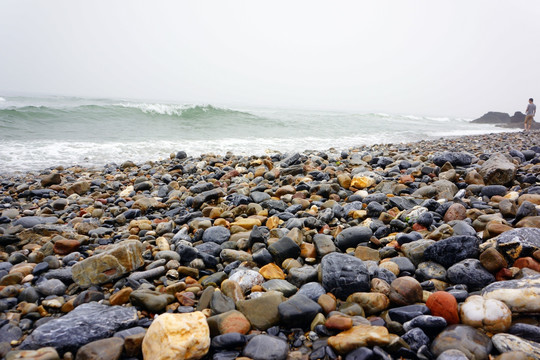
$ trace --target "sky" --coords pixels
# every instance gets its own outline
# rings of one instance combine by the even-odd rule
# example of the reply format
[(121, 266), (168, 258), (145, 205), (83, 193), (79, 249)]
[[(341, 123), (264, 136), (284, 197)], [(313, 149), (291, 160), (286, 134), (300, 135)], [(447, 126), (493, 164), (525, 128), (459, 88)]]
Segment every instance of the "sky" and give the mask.
[(33, 94), (156, 100), (204, 104), (258, 106), (320, 110), (364, 111), (425, 115), (477, 117), (488, 111), (524, 111), (529, 97), (540, 97), (540, 0), (382, 0), (320, 1), (316, 0), (262, 1), (247, 0), (149, 1), (121, 0), (116, 1), (2, 0), (0, 4), (0, 95)]

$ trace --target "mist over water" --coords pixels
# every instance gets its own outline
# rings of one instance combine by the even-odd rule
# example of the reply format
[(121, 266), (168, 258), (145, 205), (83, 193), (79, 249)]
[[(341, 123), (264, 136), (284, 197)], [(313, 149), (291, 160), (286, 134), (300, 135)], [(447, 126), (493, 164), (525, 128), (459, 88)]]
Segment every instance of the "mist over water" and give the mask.
[(208, 104), (183, 104), (61, 97), (36, 98), (1, 96), (0, 101), (0, 172), (28, 171), (61, 165), (101, 166), (111, 162), (120, 163), (127, 160), (141, 162), (166, 158), (172, 153), (183, 150), (192, 156), (208, 153), (223, 154), (230, 151), (236, 154), (251, 155), (260, 155), (264, 153), (335, 149), (340, 150), (361, 145), (407, 142), (441, 137), (507, 131), (490, 125), (482, 124), (471, 124), (469, 119), (442, 117), (427, 117), (414, 114), (398, 115), (394, 114), (317, 111), (262, 108), (244, 108), (216, 106)]

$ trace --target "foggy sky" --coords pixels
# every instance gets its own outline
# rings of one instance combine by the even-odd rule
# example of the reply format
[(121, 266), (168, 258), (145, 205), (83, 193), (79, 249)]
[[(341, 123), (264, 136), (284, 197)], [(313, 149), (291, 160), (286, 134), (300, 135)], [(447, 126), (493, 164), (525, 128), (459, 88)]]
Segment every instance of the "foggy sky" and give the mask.
[(490, 110), (510, 112), (524, 111), (529, 97), (540, 98), (540, 1), (461, 0), (443, 1), (424, 0), (336, 1), (295, 0), (291, 1), (85, 1), (37, 1), (1, 0), (0, 5), (0, 96), (13, 93), (149, 99), (193, 103), (385, 112), (406, 114), (477, 117)]

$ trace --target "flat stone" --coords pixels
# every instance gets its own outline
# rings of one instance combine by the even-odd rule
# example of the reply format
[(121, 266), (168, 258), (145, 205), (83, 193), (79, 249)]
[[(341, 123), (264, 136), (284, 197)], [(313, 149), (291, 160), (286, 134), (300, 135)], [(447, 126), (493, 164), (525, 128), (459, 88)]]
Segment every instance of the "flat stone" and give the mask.
[(427, 261), (428, 262), (423, 262), (419, 264), (415, 272), (415, 277), (420, 281), (425, 281), (429, 280), (434, 279), (442, 281), (446, 281), (446, 269), (441, 265), (435, 262)]
[(507, 262), (501, 254), (494, 248), (488, 248), (481, 254), (479, 259), (483, 267), (490, 272), (495, 273), (501, 269), (508, 266)]
[(328, 340), (329, 345), (340, 354), (346, 354), (360, 347), (373, 346), (384, 346), (389, 344), (391, 339), (390, 335), (385, 327), (381, 326), (361, 325), (357, 325), (335, 336), (330, 337)]
[(469, 360), (469, 358), (462, 351), (455, 349), (448, 349), (450, 350), (446, 350), (439, 355), (436, 360)]
[(392, 320), (403, 324), (404, 323), (411, 320), (416, 317), (422, 315), (429, 315), (430, 311), (428, 307), (424, 305), (418, 305), (410, 305), (392, 308), (388, 311), (388, 314)]
[(272, 279), (274, 280), (270, 280), (263, 283), (262, 286), (265, 291), (277, 291), (282, 293), (285, 297), (289, 297), (295, 294), (298, 290), (298, 288), (292, 284), (285, 280), (277, 279)]
[(418, 240), (403, 244), (401, 248), (406, 257), (410, 259), (412, 263), (416, 266), (420, 263), (425, 261), (424, 253), (427, 248), (433, 244), (435, 244), (435, 240), (427, 240), (421, 239), (423, 240)]
[(355, 226), (346, 229), (339, 233), (336, 238), (336, 246), (343, 251), (349, 248), (356, 248), (359, 243), (369, 241), (372, 235), (372, 231), (369, 227), (359, 226)]
[(70, 351), (74, 351), (84, 345), (93, 341), (108, 337), (117, 330), (133, 326), (138, 320), (136, 309), (132, 307), (108, 306), (93, 302), (81, 305), (69, 313), (57, 319), (51, 320), (35, 329), (23, 342), (19, 348), (24, 350), (28, 349), (33, 350), (43, 347), (50, 346), (61, 352)]
[(441, 317), (437, 316), (427, 315), (421, 315), (416, 317), (411, 320), (404, 323), (403, 327), (405, 331), (409, 331), (414, 328), (418, 328), (422, 329), (425, 334), (432, 338), (433, 338), (437, 335), (443, 330), (447, 327), (447, 323), (445, 319)]
[(540, 275), (531, 276), (520, 279), (495, 282), (486, 286), (482, 291), (482, 296), (487, 299), (494, 299), (502, 301), (509, 307), (512, 312), (523, 313), (536, 313), (540, 312)]
[(411, 351), (416, 352), (423, 346), (429, 346), (430, 340), (428, 336), (424, 332), (421, 328), (412, 328), (400, 337), (409, 345)]
[(238, 301), (236, 305), (238, 310), (243, 314), (244, 314), (254, 328), (261, 330), (265, 330), (279, 323), (280, 317), (278, 307), (284, 300), (283, 296), (280, 292), (270, 291), (255, 299), (245, 300)]
[(87, 344), (81, 347), (77, 352), (76, 359), (79, 360), (118, 360), (122, 354), (123, 349), (124, 345), (124, 339), (117, 337), (113, 337), (111, 338), (98, 340)]
[(305, 266), (288, 269), (289, 273), (287, 277), (287, 280), (294, 285), (298, 287), (302, 287), (306, 283), (317, 281), (318, 273), (316, 268), (308, 265), (303, 265)]
[(32, 360), (60, 360), (60, 357), (55, 349), (51, 347), (45, 347), (38, 350), (16, 350), (8, 352), (5, 357), (5, 360), (25, 360), (23, 359)]
[(144, 261), (142, 257), (143, 247), (142, 242), (135, 240), (126, 240), (117, 244), (109, 246), (106, 251), (92, 256), (82, 261), (75, 264), (72, 268), (72, 273), (73, 279), (80, 287), (88, 287), (92, 285), (97, 285), (112, 281), (144, 265)]
[(22, 337), (23, 333), (21, 329), (17, 326), (13, 324), (9, 323), (7, 323), (0, 327), (0, 343), (3, 342), (11, 343), (13, 341), (17, 341)]
[(508, 334), (497, 334), (492, 337), (492, 341), (494, 346), (499, 352), (504, 353), (512, 351), (520, 351), (536, 359), (540, 358), (540, 344), (535, 342), (526, 340), (514, 335)]
[(141, 290), (137, 290), (130, 293), (129, 297), (132, 304), (139, 307), (149, 311), (152, 313), (159, 313), (163, 311), (169, 303), (175, 299), (172, 295), (146, 289)]
[(63, 282), (57, 279), (49, 279), (51, 280), (46, 280), (42, 282), (41, 282), (37, 285), (37, 289), (41, 294), (45, 296), (54, 295), (64, 295), (65, 292), (67, 287), (66, 286)]
[(323, 257), (328, 254), (331, 253), (335, 252), (336, 248), (332, 236), (328, 235), (321, 234), (317, 234), (313, 236), (313, 243), (315, 246), (318, 256), (322, 258)]
[(227, 312), (212, 316), (207, 319), (208, 325), (209, 325), (212, 336), (220, 335), (221, 334), (234, 333), (247, 334), (251, 329), (251, 325), (248, 319), (239, 311), (235, 310), (232, 310)]

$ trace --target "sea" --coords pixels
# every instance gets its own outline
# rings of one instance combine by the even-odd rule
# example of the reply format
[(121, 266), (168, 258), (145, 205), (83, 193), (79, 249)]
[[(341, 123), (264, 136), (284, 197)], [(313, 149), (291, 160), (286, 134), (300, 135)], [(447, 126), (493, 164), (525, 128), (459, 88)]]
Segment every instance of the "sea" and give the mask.
[(29, 97), (1, 95), (0, 100), (0, 174), (42, 170), (47, 168), (76, 165), (97, 168), (109, 163), (119, 164), (127, 160), (140, 163), (168, 158), (170, 154), (183, 150), (190, 156), (232, 153), (240, 155), (256, 155), (313, 150), (344, 149), (364, 145), (407, 142), (453, 136), (481, 134), (508, 131), (488, 124), (477, 124), (466, 118), (422, 116), (413, 114), (399, 114), (341, 111), (327, 111), (179, 103), (155, 101), (139, 101), (116, 99), (96, 99), (72, 97)]

